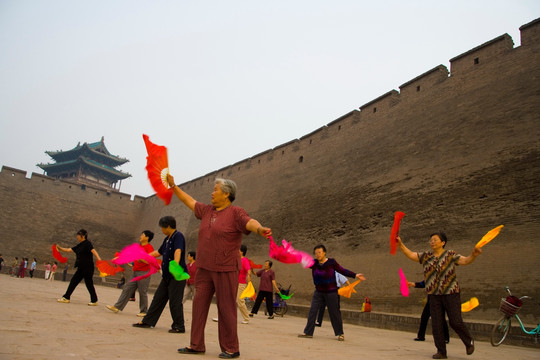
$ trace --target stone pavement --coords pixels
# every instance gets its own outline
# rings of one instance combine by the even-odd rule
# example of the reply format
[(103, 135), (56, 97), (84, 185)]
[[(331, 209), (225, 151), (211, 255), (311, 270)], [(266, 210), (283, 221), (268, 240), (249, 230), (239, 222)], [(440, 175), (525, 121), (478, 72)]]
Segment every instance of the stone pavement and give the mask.
[[(70, 305), (56, 302), (66, 289), (68, 284), (60, 281), (48, 282), (40, 278), (17, 279), (0, 274), (0, 312), (1, 316), (0, 339), (0, 359), (18, 360), (69, 359), (107, 360), (112, 359), (217, 359), (220, 351), (217, 341), (217, 324), (210, 319), (218, 313), (214, 304), (211, 309), (206, 329), (207, 352), (203, 356), (177, 354), (177, 348), (188, 346), (191, 315), (191, 301), (187, 302), (185, 308), (187, 334), (171, 334), (167, 332), (171, 322), (169, 312), (166, 308), (155, 329), (132, 328), (132, 324), (138, 321), (138, 303), (129, 302), (125, 311), (115, 314), (104, 307), (108, 304), (114, 304), (120, 294), (120, 290), (98, 285), (99, 307), (88, 307), (89, 296), (83, 282), (79, 285), (72, 296)], [(421, 342), (413, 341), (414, 333), (377, 329), (344, 324), (346, 342), (337, 342), (329, 322), (325, 322), (322, 328), (316, 328), (314, 339), (302, 339), (297, 337), (305, 325), (305, 318), (286, 316), (268, 320), (261, 312), (247, 325), (239, 324), (241, 360), (277, 359), (311, 360), (316, 359), (392, 359), (407, 360), (430, 359), (435, 350), (432, 339)], [(476, 352), (471, 356), (466, 356), (463, 344), (453, 337), (447, 349), (450, 359), (488, 360), (499, 359), (540, 360), (540, 349), (503, 345), (496, 348), (485, 342), (476, 342)]]

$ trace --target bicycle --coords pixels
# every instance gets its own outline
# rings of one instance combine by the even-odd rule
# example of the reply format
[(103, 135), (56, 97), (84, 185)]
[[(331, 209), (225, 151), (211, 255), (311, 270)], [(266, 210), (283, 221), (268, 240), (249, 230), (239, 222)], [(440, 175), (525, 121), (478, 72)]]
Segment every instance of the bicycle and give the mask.
[[(278, 293), (274, 293), (273, 309), (273, 313), (276, 315), (283, 317), (288, 310), (288, 307), (286, 302)], [(279, 290), (282, 295), (289, 295), (290, 291), (291, 285), (285, 290), (279, 283), (277, 285)], [(265, 313), (267, 316), (267, 312), (265, 308)]]
[(511, 294), (509, 287), (505, 288), (509, 295), (505, 298), (502, 297), (499, 310), (503, 313), (503, 316), (497, 321), (493, 327), (491, 335), (491, 342), (492, 346), (499, 346), (506, 338), (510, 330), (512, 317), (515, 317), (519, 323), (523, 332), (530, 335), (535, 335), (535, 343), (538, 343), (538, 336), (540, 333), (540, 324), (535, 328), (531, 330), (527, 330), (517, 313), (519, 312), (523, 303), (522, 299), (532, 299), (528, 296), (523, 296), (519, 298)]

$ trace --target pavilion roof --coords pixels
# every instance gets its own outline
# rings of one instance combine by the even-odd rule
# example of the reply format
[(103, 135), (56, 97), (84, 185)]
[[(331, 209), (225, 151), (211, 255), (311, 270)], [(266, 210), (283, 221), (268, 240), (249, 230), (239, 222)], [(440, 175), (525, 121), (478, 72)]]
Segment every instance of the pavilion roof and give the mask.
[(96, 161), (112, 167), (120, 166), (130, 160), (113, 155), (109, 152), (104, 143), (104, 137), (102, 137), (100, 141), (92, 143), (83, 143), (81, 146), (80, 141), (74, 149), (63, 151), (46, 151), (45, 153), (52, 157), (56, 162), (64, 162), (74, 160), (81, 156), (92, 159)]

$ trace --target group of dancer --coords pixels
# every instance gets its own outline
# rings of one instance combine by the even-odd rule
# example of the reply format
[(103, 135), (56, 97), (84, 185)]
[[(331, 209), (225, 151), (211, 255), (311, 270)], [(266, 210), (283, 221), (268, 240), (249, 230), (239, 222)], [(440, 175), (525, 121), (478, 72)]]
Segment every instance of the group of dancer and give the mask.
[[(238, 358), (240, 354), (237, 326), (237, 300), (246, 283), (240, 272), (245, 253), (241, 251), (242, 235), (254, 233), (265, 238), (271, 237), (272, 230), (249, 216), (243, 208), (232, 205), (236, 196), (237, 186), (231, 179), (216, 179), (210, 204), (202, 204), (175, 185), (173, 175), (167, 175), (167, 182), (181, 202), (191, 210), (200, 222), (196, 254), (197, 262), (189, 345), (178, 349), (179, 354), (201, 354), (206, 352), (204, 332), (212, 299), (216, 295), (218, 315), (218, 335), (221, 352), (218, 358)], [(455, 273), (455, 265), (469, 265), (482, 251), (476, 247), (470, 256), (464, 257), (451, 250), (444, 250), (448, 240), (444, 232), (430, 235), (430, 252), (413, 252), (407, 248), (400, 237), (397, 238), (399, 247), (406, 257), (421, 264), (424, 269), (424, 279), (432, 320), (433, 334), (437, 351), (433, 359), (445, 359), (447, 355), (444, 328), (446, 311), (451, 326), (461, 338), (469, 355), (474, 352), (474, 342), (461, 317), (460, 292)], [(169, 301), (171, 299), (182, 299), (187, 280), (176, 280), (169, 271), (169, 261), (176, 261), (187, 273), (188, 269), (185, 260), (185, 237), (176, 228), (176, 220), (170, 216), (164, 216), (158, 223), (166, 237), (157, 251), (148, 245), (154, 235), (143, 231), (140, 241), (146, 252), (155, 257), (162, 256), (162, 278), (149, 308), (141, 301), (139, 314), (144, 317), (134, 327), (149, 328), (155, 326), (168, 301), (173, 319), (170, 332), (185, 333), (182, 301)], [(326, 257), (327, 249), (321, 244), (313, 248), (315, 261), (311, 268), (315, 288), (305, 328), (298, 336), (302, 338), (313, 338), (318, 312), (326, 306), (335, 335), (339, 341), (345, 341), (340, 309), (336, 273), (365, 281), (364, 275), (344, 268), (335, 259)], [(99, 255), (90, 242), (86, 230), (80, 230), (77, 236), (79, 244), (72, 248), (57, 247), (60, 251), (73, 252), (77, 255), (76, 270), (65, 294), (57, 301), (69, 304), (71, 294), (79, 282), (84, 279), (91, 298), (89, 305), (97, 305), (97, 297), (92, 281), (94, 269), (93, 256), (100, 260)], [(117, 303), (108, 308), (115, 312), (122, 310), (136, 286), (148, 289), (148, 284), (126, 284)], [(271, 276), (264, 281), (268, 288), (260, 287), (259, 296), (263, 297), (270, 293), (270, 305), (273, 286), (279, 292)], [(266, 262), (260, 276), (268, 277), (271, 263)], [(135, 264), (134, 271), (146, 271)], [(251, 316), (259, 310), (256, 305), (252, 310)]]

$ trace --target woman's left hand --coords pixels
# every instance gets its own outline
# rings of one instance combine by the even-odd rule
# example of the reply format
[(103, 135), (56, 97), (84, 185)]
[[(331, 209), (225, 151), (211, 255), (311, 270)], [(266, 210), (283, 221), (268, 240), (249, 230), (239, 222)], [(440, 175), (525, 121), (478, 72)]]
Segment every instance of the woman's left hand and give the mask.
[(363, 274), (359, 273), (360, 274), (356, 274), (356, 278), (362, 281), (365, 281), (366, 279)]

